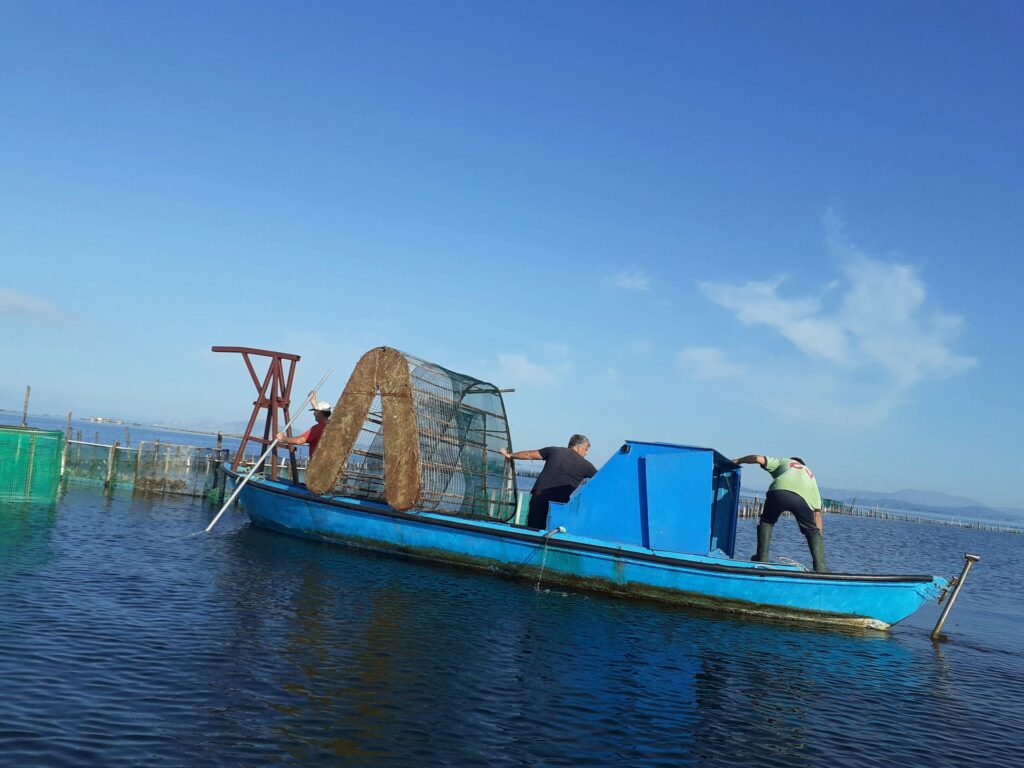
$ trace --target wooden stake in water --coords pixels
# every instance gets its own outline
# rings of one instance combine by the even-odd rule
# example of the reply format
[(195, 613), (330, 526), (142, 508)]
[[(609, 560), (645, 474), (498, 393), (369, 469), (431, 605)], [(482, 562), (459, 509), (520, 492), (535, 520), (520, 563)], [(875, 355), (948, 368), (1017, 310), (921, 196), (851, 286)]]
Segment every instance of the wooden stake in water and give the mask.
[(109, 489), (113, 480), (115, 471), (117, 451), (120, 443), (114, 442), (111, 446), (108, 452), (108, 463), (107, 472), (104, 484), (104, 489)]
[(33, 473), (34, 457), (36, 446), (36, 434), (30, 434), (30, 443), (26, 473), (25, 492), (25, 497), (28, 501), (32, 499), (32, 489)]
[[(279, 440), (275, 438), (260, 457), (254, 464), (252, 468), (238, 485), (234, 491), (211, 522), (203, 532), (210, 532), (223, 514), (235, 499), (266, 458), (278, 444)], [(330, 369), (309, 394), (307, 398), (312, 398), (334, 370)], [(301, 408), (298, 413), (292, 417), (281, 431), (286, 432), (302, 413)]]
[(27, 427), (27, 416), (28, 412), (31, 388), (30, 386), (26, 386), (26, 391), (23, 410), (23, 416), (21, 426), (23, 427)]

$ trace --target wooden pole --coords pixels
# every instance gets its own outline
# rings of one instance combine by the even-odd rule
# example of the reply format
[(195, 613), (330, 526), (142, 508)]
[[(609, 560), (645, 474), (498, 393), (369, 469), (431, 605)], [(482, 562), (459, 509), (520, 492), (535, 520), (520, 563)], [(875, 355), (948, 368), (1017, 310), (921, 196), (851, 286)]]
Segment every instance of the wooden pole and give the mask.
[(21, 424), (22, 427), (27, 427), (27, 419), (29, 404), (31, 388), (30, 386), (26, 386), (26, 390), (24, 402), (22, 423)]
[(67, 417), (66, 434), (66, 439), (71, 441), (72, 437), (72, 411), (69, 410)]
[(129, 427), (125, 425), (125, 448), (131, 448)]
[(120, 444), (116, 440), (110, 448), (108, 455), (108, 468), (104, 486), (104, 488), (109, 488), (111, 484), (114, 472), (116, 461), (116, 452)]
[(33, 475), (34, 457), (36, 446), (36, 434), (30, 433), (30, 443), (27, 467), (26, 471), (25, 496), (25, 500), (32, 500), (32, 485)]
[[(211, 462), (215, 459), (209, 455), (206, 455), (205, 460), (203, 483), (203, 489), (205, 494), (210, 484), (209, 477), (211, 466)], [(193, 495), (197, 495), (194, 492)], [(197, 483), (198, 485), (198, 478)]]
[(138, 486), (139, 480), (140, 465), (142, 460), (142, 455), (145, 441), (141, 441), (137, 450), (136, 457), (135, 472), (133, 484), (134, 488)]

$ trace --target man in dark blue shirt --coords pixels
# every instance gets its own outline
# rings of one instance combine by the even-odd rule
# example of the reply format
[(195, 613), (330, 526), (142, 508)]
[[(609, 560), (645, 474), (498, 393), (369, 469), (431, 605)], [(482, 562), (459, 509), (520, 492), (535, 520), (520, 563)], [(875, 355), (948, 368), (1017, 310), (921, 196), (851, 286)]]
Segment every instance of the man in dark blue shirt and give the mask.
[(549, 503), (552, 501), (564, 503), (568, 500), (572, 492), (585, 480), (596, 474), (596, 468), (585, 458), (590, 448), (590, 442), (584, 435), (576, 434), (570, 438), (568, 447), (549, 447), (538, 450), (519, 451), (512, 453), (503, 448), (500, 453), (508, 460), (523, 459), (546, 461), (544, 467), (533, 487), (527, 522), (528, 527), (542, 530), (546, 528)]

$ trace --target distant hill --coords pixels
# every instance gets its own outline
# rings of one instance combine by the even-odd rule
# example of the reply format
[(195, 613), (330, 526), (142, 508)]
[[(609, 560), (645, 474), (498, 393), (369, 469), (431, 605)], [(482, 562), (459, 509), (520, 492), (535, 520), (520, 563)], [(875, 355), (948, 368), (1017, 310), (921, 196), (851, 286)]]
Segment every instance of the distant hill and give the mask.
[(970, 498), (954, 496), (938, 492), (909, 489), (893, 492), (882, 492), (829, 488), (821, 488), (822, 497), (864, 506), (877, 506), (893, 510), (914, 511), (976, 518), (1001, 519), (1018, 523), (1024, 520), (1024, 509), (1008, 507), (990, 507)]
[(826, 497), (849, 502), (855, 499), (862, 502), (879, 503), (888, 502), (892, 505), (920, 505), (938, 509), (967, 507), (978, 508), (987, 508), (984, 504), (970, 498), (954, 496), (934, 491), (911, 489), (905, 489), (893, 492), (880, 492), (831, 488), (821, 488), (822, 495)]

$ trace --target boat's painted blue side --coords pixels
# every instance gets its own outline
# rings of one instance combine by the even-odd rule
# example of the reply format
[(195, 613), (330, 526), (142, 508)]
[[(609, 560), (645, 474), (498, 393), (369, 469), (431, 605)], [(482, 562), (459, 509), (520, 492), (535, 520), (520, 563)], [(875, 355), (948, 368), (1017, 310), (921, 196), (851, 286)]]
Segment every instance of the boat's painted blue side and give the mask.
[(506, 524), (425, 512), (397, 512), (384, 505), (359, 500), (310, 494), (304, 487), (253, 478), (240, 495), (246, 511), (256, 525), (299, 536), (337, 542), (368, 549), (399, 552), (445, 562), (487, 568), (513, 575), (538, 578), (543, 568), (543, 580), (736, 611), (883, 628), (904, 619), (923, 604), (938, 597), (948, 584), (942, 577), (815, 574), (793, 566), (759, 564), (719, 557), (666, 551), (562, 533), (548, 534)]

